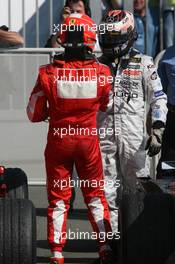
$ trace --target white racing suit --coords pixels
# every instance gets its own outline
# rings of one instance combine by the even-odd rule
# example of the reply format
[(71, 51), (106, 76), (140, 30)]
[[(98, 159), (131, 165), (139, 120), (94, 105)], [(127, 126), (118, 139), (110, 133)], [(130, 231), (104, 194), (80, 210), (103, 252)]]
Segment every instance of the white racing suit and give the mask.
[(103, 55), (99, 60), (101, 62), (110, 66), (114, 77), (114, 88), (111, 97), (108, 112), (104, 113), (99, 113), (98, 120), (98, 127), (105, 130), (105, 135), (100, 135), (100, 141), (103, 160), (105, 178), (106, 182), (105, 187), (105, 191), (109, 206), (111, 215), (111, 221), (113, 232), (118, 232), (118, 221), (117, 184), (117, 180), (120, 180), (121, 187), (126, 186), (125, 183), (129, 186), (130, 190), (136, 190), (137, 182), (137, 177), (149, 177), (149, 159), (146, 154), (145, 147), (147, 139), (147, 125), (148, 117), (150, 117), (152, 125), (156, 121), (161, 121), (165, 124), (167, 111), (166, 102), (167, 104), (167, 98), (162, 89), (162, 86), (155, 67), (152, 58), (140, 53), (136, 49), (131, 48), (130, 52), (124, 56), (117, 62), (110, 64)]

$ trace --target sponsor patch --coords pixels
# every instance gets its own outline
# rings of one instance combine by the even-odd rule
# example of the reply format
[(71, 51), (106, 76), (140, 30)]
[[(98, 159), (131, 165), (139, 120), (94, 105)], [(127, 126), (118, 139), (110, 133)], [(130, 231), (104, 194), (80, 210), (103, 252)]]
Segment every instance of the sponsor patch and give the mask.
[(164, 95), (164, 94), (163, 90), (159, 90), (159, 91), (154, 92), (154, 96), (156, 97), (160, 97), (160, 96)]
[(151, 80), (156, 80), (158, 77), (157, 73), (154, 71), (151, 76)]
[(70, 25), (75, 25), (76, 20), (75, 19), (71, 19), (70, 21)]
[(128, 65), (128, 68), (131, 69), (140, 69), (141, 68), (140, 65), (136, 64), (132, 64)]
[(132, 89), (137, 89), (138, 90), (139, 83), (137, 82), (135, 82), (131, 80), (125, 80), (124, 78), (118, 82), (116, 80), (116, 86), (120, 85), (121, 86), (123, 87), (121, 88)]
[(141, 58), (130, 58), (130, 62), (137, 63), (141, 63)]
[(154, 118), (159, 119), (160, 119), (161, 115), (161, 112), (159, 110), (155, 110), (154, 113)]
[(123, 74), (130, 76), (134, 76), (132, 77), (136, 76), (140, 76), (142, 72), (140, 70), (132, 69), (125, 69), (124, 71), (123, 69)]
[(130, 92), (116, 91), (118, 92), (114, 92), (114, 96), (117, 97), (123, 98), (127, 97), (134, 98), (138, 98), (138, 93), (134, 92), (128, 93)]
[(105, 20), (109, 23), (113, 23), (115, 20), (115, 18), (111, 16), (110, 16)]

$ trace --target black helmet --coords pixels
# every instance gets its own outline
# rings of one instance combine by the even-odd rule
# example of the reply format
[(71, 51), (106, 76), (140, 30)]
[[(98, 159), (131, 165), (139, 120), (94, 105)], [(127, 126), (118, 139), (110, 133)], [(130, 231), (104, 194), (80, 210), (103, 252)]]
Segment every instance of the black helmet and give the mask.
[(99, 30), (99, 42), (102, 49), (105, 54), (105, 51), (116, 57), (118, 57), (122, 56), (127, 53), (132, 45), (136, 38), (136, 33), (135, 28), (134, 17), (132, 13), (128, 11), (118, 10), (112, 10), (114, 11), (109, 11), (104, 18), (104, 19), (99, 28), (102, 28), (102, 24), (104, 27), (104, 31), (102, 32)]

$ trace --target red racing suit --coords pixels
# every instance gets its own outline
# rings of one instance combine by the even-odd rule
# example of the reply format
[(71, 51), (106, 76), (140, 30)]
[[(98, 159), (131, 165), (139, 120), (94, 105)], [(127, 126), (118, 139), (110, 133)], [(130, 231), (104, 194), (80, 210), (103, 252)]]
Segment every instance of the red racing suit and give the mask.
[[(49, 128), (47, 145), (45, 151), (45, 161), (47, 176), (47, 186), (49, 206), (48, 207), (48, 239), (51, 251), (62, 251), (66, 238), (66, 222), (69, 203), (71, 196), (71, 188), (69, 184), (73, 169), (74, 163), (80, 179), (87, 182), (82, 187), (84, 199), (88, 209), (89, 218), (93, 227), (94, 231), (98, 235), (105, 232), (111, 232), (109, 211), (102, 185), (94, 184), (94, 179), (98, 184), (103, 178), (103, 173), (101, 155), (99, 145), (98, 133), (95, 132), (96, 126), (96, 114), (99, 109), (105, 111), (109, 101), (109, 93), (112, 87), (111, 74), (108, 67), (98, 62), (94, 58), (90, 60), (66, 62), (63, 60), (55, 60), (53, 64), (40, 67), (38, 79), (30, 97), (27, 109), (27, 113), (31, 122), (39, 122), (44, 120), (49, 117)], [(101, 242), (99, 237), (99, 244), (103, 246), (106, 242)], [(64, 188), (61, 187), (61, 181), (64, 181)]]

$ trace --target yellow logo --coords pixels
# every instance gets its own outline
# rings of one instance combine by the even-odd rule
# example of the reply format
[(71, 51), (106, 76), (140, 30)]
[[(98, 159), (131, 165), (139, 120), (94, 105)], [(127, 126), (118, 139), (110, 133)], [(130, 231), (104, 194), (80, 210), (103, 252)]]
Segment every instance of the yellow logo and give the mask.
[(76, 21), (75, 19), (71, 19), (70, 21), (70, 25), (74, 25)]

